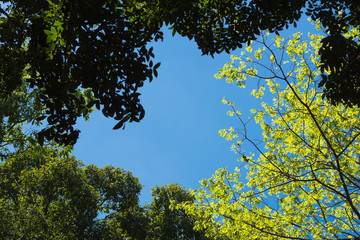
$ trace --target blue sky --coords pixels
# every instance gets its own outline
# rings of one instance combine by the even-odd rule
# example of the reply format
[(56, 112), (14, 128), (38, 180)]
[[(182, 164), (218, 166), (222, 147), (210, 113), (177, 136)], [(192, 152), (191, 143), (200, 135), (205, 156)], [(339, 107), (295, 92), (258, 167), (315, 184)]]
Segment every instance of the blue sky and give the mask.
[[(223, 97), (229, 98), (236, 103), (241, 111), (245, 113), (259, 105), (250, 94), (251, 90), (255, 87), (255, 82), (248, 82), (248, 88), (240, 89), (233, 85), (228, 84), (223, 80), (215, 79), (214, 75), (231, 57), (227, 54), (221, 54), (214, 57), (202, 56), (195, 43), (179, 36), (172, 37), (170, 31), (165, 31), (165, 38), (163, 42), (154, 43), (155, 62), (161, 61), (161, 65), (158, 71), (159, 77), (148, 83), (140, 90), (142, 94), (141, 101), (146, 111), (145, 118), (139, 123), (127, 123), (125, 130), (111, 130), (117, 121), (106, 118), (99, 112), (94, 112), (87, 123), (79, 122), (78, 127), (81, 131), (80, 137), (75, 147), (74, 155), (86, 164), (92, 163), (101, 167), (107, 165), (117, 166), (133, 173), (144, 186), (140, 198), (142, 204), (146, 203), (151, 201), (150, 189), (156, 186), (173, 183), (179, 183), (186, 188), (197, 188), (201, 179), (210, 177), (218, 168), (227, 166), (230, 170), (241, 164), (236, 161), (238, 156), (229, 150), (231, 144), (218, 135), (218, 130), (226, 128), (240, 126), (236, 119), (225, 115), (229, 107), (220, 103)], [(310, 29), (305, 20), (296, 31), (302, 30), (305, 34)], [(296, 30), (292, 30), (280, 33), (285, 37)], [(252, 132), (260, 136), (259, 128), (253, 128)], [(240, 54), (241, 49), (231, 53), (236, 55)]]

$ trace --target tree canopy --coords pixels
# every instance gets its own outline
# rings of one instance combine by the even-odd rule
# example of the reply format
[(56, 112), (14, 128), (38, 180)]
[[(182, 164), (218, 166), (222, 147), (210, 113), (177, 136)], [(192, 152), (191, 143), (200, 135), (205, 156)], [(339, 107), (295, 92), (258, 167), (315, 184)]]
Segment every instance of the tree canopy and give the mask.
[(185, 203), (194, 203), (195, 199), (194, 196), (179, 185), (175, 184), (170, 184), (159, 187), (156, 187), (151, 190), (153, 198), (152, 202), (146, 206), (148, 216), (150, 220), (148, 234), (146, 239), (154, 239), (165, 240), (174, 239), (172, 240), (181, 239), (194, 239), (203, 240), (210, 239), (205, 236), (204, 231), (200, 231), (194, 230), (195, 223), (197, 219), (189, 215), (187, 215), (183, 209), (176, 209), (170, 205)]
[[(0, 153), (0, 237), (10, 239), (219, 239), (330, 239), (360, 239), (359, 134), (358, 80), (359, 76), (359, 1), (276, 0), (271, 2), (264, 0), (249, 1), (161, 0), (154, 1), (36, 0), (5, 0), (0, 7)], [(203, 54), (213, 55), (222, 51), (229, 52), (248, 43), (246, 56), (235, 57), (216, 75), (243, 88), (246, 78), (257, 77), (261, 86), (252, 93), (260, 99), (266, 92), (274, 95), (273, 105), (263, 103), (262, 110), (252, 110), (254, 120), (263, 130), (262, 144), (258, 144), (247, 134), (248, 123), (232, 101), (223, 99), (233, 109), (228, 114), (239, 118), (241, 129), (220, 130), (220, 135), (235, 142), (232, 148), (248, 168), (230, 172), (225, 168), (218, 170), (212, 178), (202, 181), (202, 187), (194, 192), (194, 196), (175, 184), (152, 189), (154, 200), (144, 207), (140, 207), (138, 197), (142, 186), (130, 172), (111, 166), (101, 168), (91, 165), (85, 166), (71, 155), (71, 147), (62, 147), (56, 143), (71, 145), (75, 143), (79, 132), (74, 127), (78, 117), (88, 118), (94, 106), (106, 115), (119, 121), (114, 128), (122, 128), (127, 121), (140, 121), (144, 116), (144, 110), (140, 104), (138, 91), (147, 79), (152, 80), (160, 64), (153, 62), (154, 54), (148, 43), (162, 38), (162, 25), (167, 25), (173, 32), (195, 40)], [(319, 22), (318, 28), (324, 27), (327, 36), (309, 35), (310, 41), (303, 41), (300, 33), (287, 40), (277, 36), (269, 45), (265, 31), (277, 33), (292, 24), (296, 26), (303, 12)], [(251, 143), (257, 152), (253, 154), (240, 154), (243, 142)], [(40, 125), (45, 118), (49, 124), (39, 132), (27, 124)], [(246, 185), (240, 181), (240, 172), (247, 175), (249, 181)], [(99, 212), (106, 216), (97, 219)]]
[(130, 172), (118, 167), (108, 166), (101, 168), (94, 165), (85, 165), (70, 154), (73, 146), (62, 146), (52, 141), (44, 140), (43, 144), (39, 144), (35, 139), (39, 129), (30, 124), (38, 124), (38, 118), (43, 113), (44, 109), (39, 100), (40, 91), (30, 89), (27, 83), (23, 81), (22, 85), (17, 88), (7, 100), (0, 101), (0, 128), (1, 132), (0, 151), (1, 160), (0, 165), (0, 239), (120, 239), (206, 239), (203, 232), (192, 230), (196, 219), (185, 214), (184, 210), (169, 209), (171, 200), (177, 203), (194, 200), (190, 193), (180, 186), (174, 184), (153, 189), (153, 201), (145, 206), (140, 206), (139, 197), (142, 186), (137, 178)]
[[(359, 107), (350, 108), (342, 104), (332, 105), (330, 101), (322, 99), (322, 91), (317, 87), (321, 79), (320, 46), (324, 36), (316, 34), (310, 35), (306, 38), (300, 32), (287, 39), (277, 36), (271, 41), (267, 39), (268, 35), (264, 33), (263, 38), (252, 42), (240, 56), (232, 56), (232, 60), (219, 71), (216, 78), (225, 78), (228, 83), (236, 83), (238, 87), (244, 87), (248, 78), (258, 79), (260, 86), (251, 93), (258, 98), (273, 99), (272, 103), (263, 102), (260, 109), (252, 109), (250, 120), (243, 116), (240, 109), (230, 100), (224, 98), (224, 103), (229, 105), (231, 109), (228, 114), (239, 119), (239, 127), (220, 130), (220, 135), (234, 143), (232, 149), (240, 155), (239, 161), (243, 163), (233, 171), (224, 168), (218, 169), (211, 178), (202, 181), (202, 187), (194, 191), (196, 199), (195, 204), (181, 204), (188, 214), (202, 217), (197, 223), (197, 228), (202, 229), (215, 238), (248, 239), (360, 239), (360, 208), (359, 165), (360, 131), (359, 127), (360, 113)], [(262, 128), (262, 137), (260, 142), (248, 132), (248, 128), (253, 121)], [(351, 38), (360, 34), (356, 29), (352, 29), (344, 37)], [(251, 153), (241, 151), (251, 146), (255, 149)], [(247, 182), (242, 181), (244, 174), (247, 178)]]
[[(161, 38), (158, 27), (148, 24), (146, 19), (142, 18), (138, 11), (138, 3), (134, 2), (106, 1), (52, 1), (42, 0), (34, 1), (2, 1), (0, 24), (1, 97), (6, 98), (17, 86), (21, 85), (23, 77), (29, 82), (31, 87), (41, 90), (40, 100), (46, 109), (43, 114), (50, 126), (42, 131), (42, 136), (49, 140), (54, 140), (60, 143), (71, 144), (76, 142), (79, 131), (73, 128), (77, 118), (87, 113), (94, 106), (102, 110), (105, 117), (112, 117), (120, 122), (114, 128), (119, 128), (127, 121), (138, 121), (144, 117), (144, 111), (139, 102), (139, 95), (137, 91), (147, 79), (151, 81), (159, 64), (153, 64), (151, 59), (153, 56), (152, 49), (147, 49), (146, 44), (155, 39)], [(84, 89), (91, 89), (92, 99), (80, 93)]]
[[(229, 1), (185, 0), (187, 1), (163, 0), (140, 1), (84, 0), (71, 1), (67, 0), (38, 0), (34, 1), (20, 0), (2, 0), (0, 8), (0, 98), (8, 98), (15, 89), (26, 79), (32, 88), (40, 92), (40, 102), (45, 108), (38, 120), (47, 119), (48, 124), (40, 133), (40, 139), (54, 140), (59, 143), (74, 144), (78, 137), (79, 131), (74, 128), (77, 118), (88, 114), (94, 106), (103, 112), (104, 116), (120, 121), (113, 128), (117, 129), (123, 127), (126, 121), (140, 121), (144, 116), (144, 109), (140, 103), (138, 91), (147, 79), (152, 80), (161, 64), (153, 62), (153, 49), (147, 45), (152, 41), (162, 39), (162, 26), (166, 25), (175, 33), (194, 39), (202, 53), (212, 55), (224, 51), (228, 52), (241, 47), (245, 43), (258, 38), (261, 30), (266, 30), (277, 33), (291, 25), (295, 26), (304, 12), (315, 20), (319, 18), (329, 35), (322, 40), (323, 44), (320, 52), (323, 72), (320, 85), (324, 87), (324, 96), (336, 103), (344, 103), (350, 106), (358, 104), (359, 84), (358, 62), (359, 50), (357, 43), (357, 36), (351, 39), (343, 37), (350, 29), (359, 27), (360, 17), (358, 1), (350, 0), (320, 0), (277, 0)], [(84, 88), (90, 93), (84, 95)], [(328, 69), (332, 70), (330, 74), (325, 73)]]
[(91, 165), (85, 166), (73, 156), (70, 156), (70, 151), (49, 145), (45, 147), (37, 144), (29, 148), (24, 152), (13, 155), (0, 164), (0, 238), (5, 239), (115, 239), (123, 240), (128, 239), (168, 239), (189, 239), (206, 239), (204, 232), (193, 230), (195, 218), (186, 214), (184, 210), (170, 209), (171, 201), (178, 203), (195, 201), (192, 195), (182, 187), (174, 184), (153, 189), (153, 201), (142, 208), (139, 204), (139, 195), (142, 187), (137, 178), (129, 172), (117, 167), (108, 166), (101, 168)]

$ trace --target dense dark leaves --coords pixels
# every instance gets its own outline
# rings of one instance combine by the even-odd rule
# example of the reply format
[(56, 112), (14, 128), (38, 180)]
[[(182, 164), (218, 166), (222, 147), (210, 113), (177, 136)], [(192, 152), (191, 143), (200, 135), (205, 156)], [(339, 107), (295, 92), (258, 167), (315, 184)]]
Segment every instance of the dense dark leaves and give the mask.
[[(49, 127), (45, 128), (39, 135), (40, 143), (44, 140), (54, 140), (60, 143), (69, 144), (74, 144), (78, 137), (79, 131), (73, 128), (78, 118), (95, 106), (107, 117), (111, 117), (119, 121), (116, 128), (121, 127), (127, 121), (140, 121), (144, 116), (144, 110), (140, 103), (138, 89), (143, 86), (145, 80), (152, 80), (153, 74), (157, 75), (156, 69), (159, 65), (152, 66), (152, 48), (148, 49), (146, 45), (155, 38), (162, 38), (158, 26), (147, 24), (147, 20), (142, 18), (136, 2), (108, 1), (94, 1), (84, 0), (74, 1), (19, 0), (15, 1), (3, 1), (0, 28), (0, 48), (1, 58), (0, 73), (1, 97), (6, 98), (21, 82), (22, 77), (27, 78), (32, 87), (42, 89), (41, 101), (47, 108), (46, 114)], [(87, 101), (81, 94), (77, 94), (79, 90), (90, 88), (96, 101)], [(24, 75), (25, 65), (28, 75)]]
[[(158, 64), (153, 63), (153, 49), (148, 47), (148, 43), (162, 38), (161, 26), (166, 25), (175, 33), (194, 39), (203, 54), (213, 55), (224, 51), (228, 53), (257, 38), (262, 30), (278, 33), (282, 30), (296, 24), (304, 12), (313, 19), (319, 19), (329, 35), (323, 40), (322, 57), (323, 69), (328, 68), (337, 69), (328, 75), (323, 75), (324, 96), (336, 103), (341, 102), (351, 105), (358, 104), (356, 97), (360, 84), (358, 80), (360, 70), (354, 62), (358, 62), (356, 52), (357, 39), (353, 39), (343, 45), (343, 34), (353, 27), (359, 27), (360, 19), (360, 2), (356, 0), (272, 0), (233, 1), (225, 0), (151, 0), (147, 1), (85, 0), (35, 0), (3, 0), (0, 11), (0, 98), (6, 98), (21, 82), (21, 78), (26, 78), (33, 88), (42, 90), (41, 101), (45, 106), (48, 125), (39, 135), (39, 141), (52, 140), (66, 144), (74, 144), (78, 137), (79, 131), (74, 128), (77, 118), (88, 114), (93, 106), (102, 111), (104, 116), (113, 118), (118, 121), (114, 129), (122, 128), (126, 122), (139, 121), (144, 117), (144, 111), (139, 99), (139, 90), (147, 79), (151, 80), (157, 73)], [(80, 93), (84, 89), (90, 89), (94, 97), (85, 97)], [(331, 64), (337, 60), (338, 56), (342, 57), (341, 68)], [(342, 51), (336, 56), (332, 46), (341, 46), (336, 52)]]
[(117, 211), (121, 212), (136, 207), (138, 204), (138, 198), (142, 187), (137, 178), (133, 177), (132, 173), (116, 167), (111, 166), (107, 166), (101, 169), (93, 165), (86, 166), (85, 173), (89, 180), (89, 184), (92, 186), (103, 196), (100, 202), (101, 210), (106, 213), (109, 213)]
[(329, 99), (333, 104), (337, 104), (341, 103), (351, 107), (360, 104), (360, 49), (358, 43), (358, 37), (347, 39), (342, 35), (348, 32), (352, 28), (358, 28), (360, 25), (360, 1), (346, 0), (348, 1), (315, 1), (309, 10), (309, 14), (314, 19), (319, 18), (322, 24), (326, 29), (328, 36), (322, 40), (322, 46), (320, 50), (321, 62), (322, 80), (319, 85), (323, 88), (323, 96)]
[(320, 85), (324, 90), (324, 97), (328, 98), (333, 104), (342, 103), (350, 106), (359, 104), (360, 82), (359, 53), (358, 38), (346, 40), (343, 36), (349, 29), (360, 26), (360, 1), (356, 0), (276, 0), (228, 1), (224, 0), (212, 1), (191, 0), (185, 1), (157, 0), (152, 2), (161, 13), (159, 20), (171, 26), (172, 32), (195, 40), (203, 54), (213, 55), (222, 51), (229, 52), (258, 37), (261, 30), (266, 30), (278, 34), (282, 30), (292, 25), (296, 26), (303, 12), (314, 20), (319, 20), (328, 34), (324, 39), (321, 54), (322, 69), (333, 69), (329, 74), (323, 73), (323, 80)]
[(359, 105), (360, 107), (360, 47), (351, 39), (347, 39), (339, 34), (325, 38), (322, 42), (323, 46), (320, 50), (322, 63), (324, 64), (321, 66), (322, 74), (322, 80), (319, 85), (324, 87), (324, 96), (332, 101), (333, 104), (343, 103), (348, 106)]
[(159, 21), (169, 24), (174, 34), (177, 33), (190, 39), (194, 39), (202, 53), (213, 55), (224, 51), (228, 53), (232, 50), (239, 48), (245, 43), (255, 39), (260, 34), (260, 30), (268, 30), (272, 32), (280, 31), (301, 18), (301, 9), (305, 6), (306, 0), (295, 0), (291, 1), (283, 0), (267, 1), (263, 0), (243, 1), (231, 1), (227, 0), (205, 1), (196, 0), (190, 1), (178, 1), (160, 0), (149, 2), (156, 2), (157, 11), (162, 13), (158, 15)]
[(186, 203), (193, 203), (195, 200), (191, 193), (180, 186), (176, 184), (170, 184), (159, 187), (157, 186), (150, 191), (152, 191), (153, 201), (147, 205), (147, 214), (150, 220), (148, 233), (146, 239), (171, 240), (183, 239), (184, 240), (190, 239), (201, 240), (210, 239), (205, 236), (204, 231), (198, 231), (194, 230), (194, 227), (196, 219), (186, 214), (183, 209), (178, 209), (170, 208), (171, 202), (173, 200), (173, 204)]

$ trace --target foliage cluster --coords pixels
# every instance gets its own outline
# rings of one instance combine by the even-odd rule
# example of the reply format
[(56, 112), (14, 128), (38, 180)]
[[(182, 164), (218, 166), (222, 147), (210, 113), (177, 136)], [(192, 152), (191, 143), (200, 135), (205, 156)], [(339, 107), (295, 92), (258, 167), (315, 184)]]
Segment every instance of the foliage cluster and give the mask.
[[(194, 216), (207, 216), (197, 222), (196, 229), (206, 229), (208, 234), (217, 238), (242, 239), (360, 239), (360, 198), (359, 159), (360, 143), (359, 139), (360, 109), (356, 107), (349, 108), (341, 104), (334, 106), (329, 101), (322, 99), (322, 91), (317, 87), (321, 74), (321, 66), (319, 52), (323, 36), (310, 33), (306, 41), (300, 32), (286, 40), (279, 36), (275, 37), (271, 43), (268, 39), (268, 34), (264, 33), (262, 40), (253, 41), (239, 57), (233, 56), (231, 62), (227, 63), (217, 74), (216, 78), (224, 78), (230, 83), (235, 83), (240, 87), (245, 87), (247, 78), (258, 78), (260, 88), (253, 90), (252, 95), (260, 99), (269, 94), (273, 97), (272, 104), (262, 102), (262, 109), (251, 109), (253, 116), (248, 120), (243, 117), (235, 104), (229, 100), (224, 100), (232, 109), (229, 114), (240, 120), (240, 127), (220, 130), (220, 135), (234, 143), (232, 149), (240, 155), (239, 161), (247, 168), (236, 168), (233, 173), (226, 168), (219, 169), (211, 178), (202, 181), (202, 187), (194, 191), (197, 200), (192, 204), (180, 204), (181, 207)], [(248, 134), (248, 128), (253, 121), (261, 127), (263, 134), (260, 144)], [(240, 151), (242, 145), (247, 143), (254, 147), (255, 153), (244, 154)], [(358, 29), (353, 29), (345, 36), (349, 38), (359, 35)], [(242, 181), (241, 174), (247, 176), (247, 182)]]
[(143, 239), (207, 239), (202, 232), (193, 230), (195, 219), (185, 214), (184, 210), (170, 209), (170, 200), (178, 203), (195, 201), (190, 193), (178, 185), (173, 184), (152, 188), (153, 202), (142, 207), (139, 204), (139, 195), (142, 187), (137, 178), (129, 172), (117, 167), (108, 166), (101, 168), (91, 165), (85, 166), (67, 151), (51, 146), (42, 146), (36, 145), (29, 148), (24, 152), (13, 155), (0, 164), (0, 238), (5, 239)]
[[(360, 51), (355, 39), (343, 37), (349, 30), (360, 26), (360, 6), (358, 1), (350, 0), (274, 0), (270, 2), (266, 0), (239, 1), (219, 0), (214, 1), (204, 0), (153, 0), (149, 1), (135, 0), (129, 1), (99, 0), (38, 0), (34, 1), (22, 0), (1, 0), (0, 12), (0, 98), (7, 98), (22, 82), (25, 71), (31, 87), (41, 91), (40, 101), (46, 108), (39, 119), (47, 119), (48, 125), (40, 132), (39, 141), (51, 140), (68, 145), (76, 142), (79, 132), (74, 126), (78, 117), (84, 117), (95, 107), (103, 112), (104, 116), (119, 120), (114, 129), (122, 128), (126, 122), (139, 121), (144, 117), (144, 109), (140, 103), (138, 91), (147, 79), (151, 81), (161, 63), (153, 63), (153, 49), (147, 45), (152, 41), (162, 39), (162, 26), (167, 25), (172, 31), (190, 39), (194, 39), (202, 53), (213, 55), (224, 51), (228, 53), (259, 37), (262, 29), (277, 33), (292, 25), (296, 26), (304, 12), (314, 20), (319, 19), (329, 35), (323, 39), (320, 53), (323, 73), (320, 85), (324, 87), (324, 96), (332, 100), (332, 104), (343, 103), (350, 106), (358, 104), (359, 84), (358, 60)], [(82, 93), (83, 89), (89, 89), (90, 95)], [(329, 69), (333, 70), (330, 75), (324, 72)]]
[(117, 167), (107, 166), (100, 168), (94, 165), (85, 166), (71, 154), (72, 146), (63, 147), (53, 142), (46, 141), (42, 146), (36, 140), (37, 128), (32, 128), (32, 123), (37, 123), (37, 118), (45, 109), (40, 103), (38, 91), (29, 89), (25, 82), (5, 101), (0, 101), (1, 113), (0, 124), (2, 135), (0, 150), (1, 155), (0, 170), (0, 239), (120, 239), (207, 239), (202, 232), (193, 230), (195, 219), (185, 214), (184, 210), (170, 209), (170, 200), (178, 203), (195, 201), (193, 196), (181, 186), (174, 184), (152, 188), (153, 202), (140, 207), (139, 197), (142, 186), (137, 178), (130, 172)]
[[(360, 6), (358, 1), (350, 0), (292, 0), (220, 1), (197, 0), (180, 1), (170, 0), (137, 1), (87, 0), (39, 0), (32, 2), (25, 0), (4, 0), (0, 7), (0, 163), (0, 237), (8, 239), (247, 239), (360, 239), (360, 233), (359, 124), (359, 59), (360, 53), (359, 42)], [(84, 166), (71, 155), (71, 146), (76, 142), (79, 132), (74, 127), (78, 117), (88, 118), (94, 106), (105, 115), (119, 121), (114, 128), (118, 129), (128, 121), (140, 121), (145, 115), (140, 103), (138, 90), (147, 79), (152, 80), (160, 64), (153, 64), (154, 53), (147, 43), (163, 38), (161, 28), (165, 23), (175, 33), (195, 40), (203, 54), (229, 52), (247, 43), (246, 51), (226, 64), (216, 76), (244, 88), (247, 78), (258, 78), (260, 87), (251, 93), (257, 98), (272, 94), (273, 104), (263, 103), (261, 109), (252, 109), (253, 118), (244, 119), (234, 103), (226, 99), (222, 101), (232, 108), (229, 114), (239, 119), (241, 127), (220, 130), (220, 135), (234, 143), (232, 149), (241, 155), (240, 159), (247, 168), (231, 172), (224, 168), (218, 170), (213, 177), (202, 181), (202, 187), (191, 194), (177, 185), (153, 188), (153, 201), (142, 208), (139, 204), (140, 183), (131, 173), (116, 167)], [(279, 36), (268, 42), (268, 33), (277, 32), (297, 23), (303, 12), (318, 22), (317, 29), (324, 28), (326, 35), (309, 35), (306, 41), (299, 32), (287, 40)], [(263, 136), (260, 144), (250, 136), (247, 129), (252, 120), (262, 128)], [(253, 146), (257, 153), (242, 154), (240, 147), (246, 142)], [(38, 127), (46, 117), (48, 125), (39, 131)], [(242, 183), (240, 173), (247, 175), (247, 183)], [(98, 219), (99, 213), (106, 214), (104, 218)]]

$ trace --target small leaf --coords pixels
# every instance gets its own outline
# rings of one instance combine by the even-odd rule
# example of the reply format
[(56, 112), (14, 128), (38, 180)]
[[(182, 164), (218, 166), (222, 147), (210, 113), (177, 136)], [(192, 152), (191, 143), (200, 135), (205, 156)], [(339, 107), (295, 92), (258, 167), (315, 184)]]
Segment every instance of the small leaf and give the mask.
[(122, 120), (116, 124), (113, 128), (113, 130), (116, 130), (122, 127), (124, 123), (124, 119)]
[(37, 118), (36, 117), (36, 121), (40, 122), (41, 121), (45, 119), (47, 117), (45, 116), (41, 116)]
[(160, 67), (161, 63), (162, 62), (159, 62), (154, 65), (154, 70), (155, 70)]

